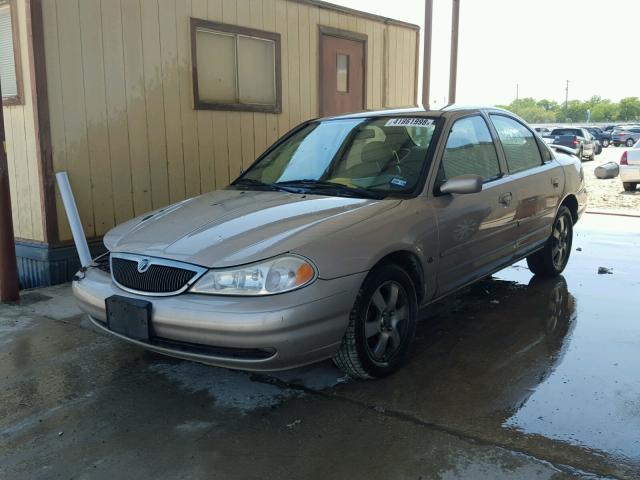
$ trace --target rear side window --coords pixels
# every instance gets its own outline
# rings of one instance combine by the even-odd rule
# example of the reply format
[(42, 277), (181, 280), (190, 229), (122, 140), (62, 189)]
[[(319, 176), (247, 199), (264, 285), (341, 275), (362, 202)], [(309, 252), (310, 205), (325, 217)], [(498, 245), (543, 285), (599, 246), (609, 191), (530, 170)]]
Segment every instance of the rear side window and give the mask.
[(520, 123), (510, 118), (499, 115), (490, 115), (491, 119), (495, 127), (503, 147), (509, 171), (513, 173), (536, 167), (542, 165), (542, 158), (533, 133)]
[(486, 181), (500, 176), (500, 167), (496, 149), (489, 130), (483, 118), (479, 116), (471, 116), (459, 120), (454, 123), (449, 135), (438, 174), (439, 180), (444, 181), (460, 175), (471, 174), (479, 175)]

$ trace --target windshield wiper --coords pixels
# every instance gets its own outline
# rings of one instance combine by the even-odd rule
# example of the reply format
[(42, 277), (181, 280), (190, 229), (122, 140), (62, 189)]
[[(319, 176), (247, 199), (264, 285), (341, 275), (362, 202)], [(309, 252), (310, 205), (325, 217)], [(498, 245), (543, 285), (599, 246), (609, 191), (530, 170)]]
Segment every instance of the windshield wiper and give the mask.
[(251, 186), (267, 188), (266, 189), (283, 191), (291, 193), (300, 193), (298, 189), (293, 189), (284, 187), (277, 184), (266, 183), (259, 180), (248, 178), (241, 178), (232, 183), (233, 186)]
[(321, 180), (311, 179), (302, 179), (274, 183), (274, 186), (278, 187), (285, 186), (299, 187), (311, 190), (321, 190), (327, 192), (333, 192), (333, 194), (338, 194), (361, 197), (376, 199), (382, 199), (386, 197), (386, 194), (382, 192), (371, 191), (361, 187), (351, 187), (339, 183)]

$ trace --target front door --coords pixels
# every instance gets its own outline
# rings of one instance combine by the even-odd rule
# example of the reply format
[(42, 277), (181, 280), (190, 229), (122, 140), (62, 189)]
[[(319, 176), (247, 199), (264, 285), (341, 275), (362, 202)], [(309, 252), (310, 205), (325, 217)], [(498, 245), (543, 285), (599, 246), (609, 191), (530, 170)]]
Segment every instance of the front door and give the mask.
[(321, 33), (320, 85), (321, 101), (321, 115), (329, 116), (355, 112), (364, 110), (365, 55), (365, 47), (366, 39), (356, 39), (359, 35), (348, 32), (342, 32), (354, 38), (346, 38), (337, 32), (326, 33), (326, 31)]

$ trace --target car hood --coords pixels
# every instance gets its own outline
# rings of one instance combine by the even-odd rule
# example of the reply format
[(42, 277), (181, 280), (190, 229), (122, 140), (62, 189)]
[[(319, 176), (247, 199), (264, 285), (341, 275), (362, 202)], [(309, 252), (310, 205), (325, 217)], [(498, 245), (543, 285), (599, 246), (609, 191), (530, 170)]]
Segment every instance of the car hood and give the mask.
[(105, 237), (104, 242), (109, 251), (132, 253), (181, 261), (213, 268), (239, 265), (253, 262), (287, 252), (291, 252), (308, 242), (350, 227), (400, 203), (400, 200), (383, 200), (294, 194), (279, 192), (224, 190), (205, 194), (134, 219), (113, 229)]

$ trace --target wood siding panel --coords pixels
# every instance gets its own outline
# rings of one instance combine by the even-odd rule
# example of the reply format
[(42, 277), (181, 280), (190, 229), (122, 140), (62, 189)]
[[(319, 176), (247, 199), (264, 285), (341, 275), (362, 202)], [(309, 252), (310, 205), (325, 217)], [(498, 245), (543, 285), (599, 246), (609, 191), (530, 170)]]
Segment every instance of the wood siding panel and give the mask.
[(127, 120), (131, 169), (133, 205), (135, 215), (141, 215), (153, 208), (148, 137), (146, 100), (145, 95), (144, 66), (142, 31), (141, 7), (138, 1), (125, 0), (121, 2), (123, 30), (125, 85), (127, 108)]
[(43, 221), (40, 197), (41, 184), (38, 166), (37, 148), (30, 73), (30, 52), (28, 48), (27, 13), (25, 0), (14, 0), (17, 36), (20, 58), (15, 64), (21, 68), (18, 76), (21, 77), (22, 91), (22, 103), (2, 107), (2, 111), (5, 127), (5, 137), (14, 232), (15, 236), (20, 238), (40, 241), (44, 240)]
[[(276, 8), (274, 0), (262, 0), (263, 8), (263, 28), (267, 31), (278, 31), (276, 27)], [(266, 147), (268, 147), (276, 141), (279, 136), (278, 124), (279, 118), (282, 114), (278, 115), (270, 114), (265, 114), (266, 134)], [(283, 82), (283, 102), (284, 100), (284, 86)]]
[[(45, 62), (47, 75), (47, 83), (52, 151), (52, 160), (55, 171), (68, 170), (66, 155), (65, 123), (62, 94), (62, 75), (60, 62), (57, 8), (57, 3), (48, 1), (42, 3), (43, 13), (44, 42), (46, 46)], [(64, 220), (65, 214), (59, 194), (56, 188), (56, 209), (58, 221), (59, 238), (64, 239), (71, 239), (71, 234), (68, 223)]]
[[(215, 187), (215, 162), (213, 138), (213, 116), (207, 111), (200, 110), (196, 112), (196, 120), (198, 144), (198, 151), (200, 175), (200, 191), (205, 192), (212, 191)], [(206, 19), (208, 18), (208, 4), (207, 0), (192, 0), (192, 17)], [(191, 73), (191, 65), (189, 65), (189, 73)], [(193, 103), (191, 98), (190, 103)]]
[(298, 10), (298, 30), (299, 56), (300, 68), (298, 68), (299, 73), (300, 117), (301, 121), (306, 121), (312, 118), (310, 79), (311, 70), (303, 67), (303, 66), (311, 56), (310, 51), (310, 41), (308, 33), (310, 28), (309, 19), (309, 14), (310, 6), (300, 4)]
[[(238, 112), (226, 112), (226, 119), (227, 139), (229, 170), (229, 181), (233, 181), (240, 173), (242, 169), (242, 144), (240, 132), (241, 132), (241, 117), (242, 113)], [(234, 0), (223, 0), (222, 5), (222, 22), (236, 25), (237, 19), (237, 2)]]
[(102, 235), (114, 226), (115, 220), (113, 201), (112, 178), (111, 165), (109, 153), (109, 140), (108, 129), (104, 127), (108, 120), (106, 102), (104, 59), (102, 45), (102, 30), (100, 0), (84, 0), (79, 3), (82, 55), (82, 66), (84, 74), (84, 84), (85, 104), (89, 158), (92, 176), (92, 200), (95, 205), (101, 205), (94, 211), (96, 235)]
[[(267, 146), (267, 131), (266, 120), (267, 116), (271, 114), (257, 112), (253, 114), (253, 144), (254, 148), (250, 159), (249, 160), (249, 164), (257, 157), (264, 152)], [(255, 29), (264, 30), (263, 0), (250, 0), (249, 5), (249, 21), (248, 26)]]
[[(229, 144), (227, 130), (227, 112), (217, 111), (209, 112), (212, 116), (213, 140), (215, 160), (215, 188), (221, 188), (227, 185), (230, 181)], [(208, 19), (214, 21), (223, 22), (223, 9), (222, 0), (209, 0), (208, 7)]]
[[(246, 169), (252, 163), (255, 158), (254, 153), (255, 143), (254, 128), (254, 113), (248, 112), (239, 112), (240, 122), (240, 139), (241, 143), (240, 147), (242, 163), (241, 170)], [(247, 27), (251, 26), (251, 4), (249, 0), (237, 2), (236, 7), (236, 19), (233, 23), (237, 25)]]
[[(107, 0), (101, 0), (101, 6), (106, 97), (107, 107), (107, 126), (109, 137), (109, 148), (111, 163), (112, 185), (114, 210), (116, 223), (120, 223), (132, 217), (135, 213), (132, 190), (132, 172), (130, 156), (129, 133), (127, 108), (122, 19), (120, 3)], [(64, 50), (62, 42), (60, 46), (60, 56)], [(65, 128), (68, 137), (71, 132), (70, 128)], [(63, 28), (58, 28), (61, 36)], [(63, 99), (66, 105), (66, 98), (63, 94)]]
[(42, 184), (40, 180), (39, 161), (36, 134), (36, 127), (34, 113), (34, 99), (32, 95), (32, 80), (30, 74), (31, 53), (28, 48), (29, 42), (27, 25), (27, 15), (31, 13), (27, 8), (25, 0), (15, 1), (18, 13), (19, 38), (21, 61), (24, 105), (16, 108), (16, 112), (20, 107), (23, 111), (25, 142), (25, 161), (23, 165), (28, 169), (29, 196), (28, 213), (31, 220), (31, 235), (25, 238), (42, 241), (44, 237), (43, 213), (41, 203), (41, 192)]
[(192, 197), (201, 193), (200, 176), (200, 168), (198, 148), (198, 132), (196, 120), (196, 112), (193, 108), (193, 97), (191, 68), (191, 35), (189, 18), (191, 14), (192, 6), (191, 0), (174, 0), (176, 4), (176, 31), (177, 35), (180, 108), (182, 127), (182, 142), (185, 182), (185, 189), (186, 197)]
[(180, 96), (176, 18), (176, 5), (175, 0), (158, 0), (159, 11), (160, 35), (161, 67), (163, 86), (167, 153), (169, 184), (169, 195), (171, 204), (186, 198), (185, 177), (185, 170), (183, 158), (182, 131)]
[(319, 30), (318, 26), (320, 23), (320, 9), (316, 7), (309, 7), (309, 33), (308, 31), (309, 40), (309, 94), (311, 110), (310, 111), (312, 119), (319, 116), (319, 97), (318, 93), (319, 85)]
[[(87, 136), (87, 122), (84, 98), (84, 73), (82, 67), (82, 55), (79, 10), (78, 0), (58, 0), (57, 7), (60, 68), (63, 76), (62, 87), (63, 108), (65, 125), (65, 139), (66, 165), (85, 233), (91, 237), (95, 235), (94, 213), (91, 188), (92, 177), (89, 161), (89, 154)], [(128, 206), (131, 200), (125, 196), (121, 202), (128, 214), (122, 215), (123, 220), (130, 217)], [(67, 221), (63, 214), (60, 219), (63, 223)], [(119, 21), (113, 21), (112, 25), (119, 25)]]
[(159, 10), (157, 0), (141, 0), (141, 14), (142, 28), (144, 84), (147, 114), (147, 123), (150, 166), (150, 183), (152, 190), (152, 203), (154, 210), (170, 203), (166, 137), (166, 130), (164, 108), (163, 81), (161, 62), (159, 20)]
[[(200, 193), (226, 186), (264, 150), (298, 123), (319, 115), (319, 24), (367, 35), (366, 109), (414, 104), (415, 83), (415, 30), (288, 0), (48, 0), (43, 3), (53, 158), (56, 170), (69, 169), (87, 234), (102, 235), (112, 224)], [(273, 113), (193, 110), (189, 16), (280, 33), (281, 43), (282, 113)], [(23, 219), (22, 208), (17, 208), (19, 229), (37, 235), (35, 218)], [(21, 127), (12, 126), (10, 146), (13, 152), (30, 150), (29, 142), (12, 140)], [(61, 239), (71, 238), (62, 209), (59, 205)], [(30, 201), (18, 200), (25, 208), (33, 203), (33, 192), (22, 188), (19, 195), (27, 195)], [(20, 178), (32, 177), (30, 173), (12, 172), (14, 183), (20, 191)], [(22, 130), (27, 134), (29, 119), (22, 115)]]

